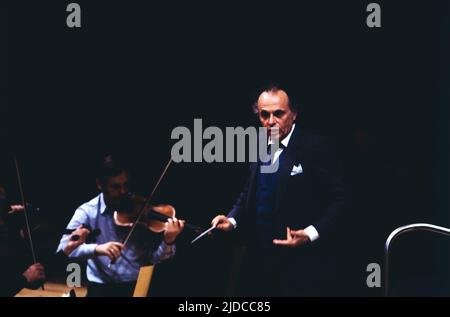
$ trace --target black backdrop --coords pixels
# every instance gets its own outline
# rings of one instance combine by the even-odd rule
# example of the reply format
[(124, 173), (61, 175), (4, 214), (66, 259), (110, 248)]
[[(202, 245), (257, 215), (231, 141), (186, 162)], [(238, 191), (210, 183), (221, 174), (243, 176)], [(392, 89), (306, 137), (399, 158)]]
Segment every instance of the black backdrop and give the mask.
[[(123, 151), (134, 163), (137, 190), (144, 193), (151, 188), (170, 154), (172, 129), (178, 125), (192, 127), (194, 118), (202, 118), (204, 126), (249, 126), (258, 124), (250, 108), (256, 90), (262, 83), (279, 79), (290, 83), (301, 104), (300, 122), (303, 126), (327, 136), (337, 143), (346, 172), (353, 185), (354, 208), (349, 214), (341, 235), (344, 263), (350, 282), (344, 288), (348, 294), (377, 295), (379, 291), (365, 288), (366, 265), (371, 262), (380, 263), (384, 239), (395, 226), (417, 221), (448, 225), (448, 110), (449, 56), (448, 31), (449, 5), (441, 2), (382, 1), (382, 29), (368, 29), (365, 23), (367, 1), (276, 1), (241, 2), (175, 1), (161, 3), (130, 1), (78, 1), (82, 9), (82, 29), (68, 29), (65, 24), (67, 1), (11, 1), (2, 12), (2, 27), (7, 37), (2, 43), (2, 60), (9, 73), (2, 86), (7, 88), (7, 99), (2, 95), (1, 120), (2, 134), (1, 177), (14, 201), (19, 199), (11, 154), (16, 153), (22, 168), (24, 188), (27, 199), (45, 210), (55, 228), (60, 229), (67, 223), (76, 207), (95, 195), (94, 165), (101, 156), (111, 151)], [(172, 166), (159, 191), (156, 199), (174, 204), (180, 216), (205, 226), (217, 212), (227, 212), (245, 182), (247, 165), (242, 163), (193, 163)], [(233, 247), (227, 240), (218, 237), (217, 241), (206, 241), (194, 248), (183, 247), (177, 260), (162, 267), (159, 279), (177, 284), (176, 291), (160, 286), (163, 295), (226, 295), (228, 270)], [(420, 249), (428, 250), (419, 256), (421, 265), (418, 269), (403, 265), (398, 274), (423, 276), (448, 262), (448, 244), (439, 244), (434, 240), (425, 246), (419, 240)], [(410, 253), (418, 251), (415, 244), (405, 249)], [(435, 275), (450, 279), (446, 271)]]

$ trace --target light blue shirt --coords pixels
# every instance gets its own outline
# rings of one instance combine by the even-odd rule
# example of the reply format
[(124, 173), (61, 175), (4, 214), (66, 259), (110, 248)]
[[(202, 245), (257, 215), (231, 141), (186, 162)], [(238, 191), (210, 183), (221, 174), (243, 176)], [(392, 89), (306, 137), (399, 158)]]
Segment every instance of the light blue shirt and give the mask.
[[(121, 254), (115, 263), (110, 265), (110, 259), (106, 256), (99, 256), (94, 253), (97, 245), (113, 241), (121, 243), (131, 228), (127, 227), (119, 227), (115, 225), (113, 217), (113, 212), (107, 208), (104, 201), (103, 194), (99, 194), (97, 197), (79, 207), (75, 212), (71, 220), (67, 226), (67, 229), (73, 230), (83, 224), (89, 225), (92, 230), (97, 229), (101, 231), (97, 237), (95, 243), (86, 243), (81, 245), (68, 256), (71, 258), (83, 258), (87, 259), (87, 277), (89, 281), (97, 283), (113, 283), (128, 282), (137, 280), (140, 267), (151, 263), (156, 264), (173, 256), (176, 250), (175, 245), (166, 245), (159, 235), (152, 232), (146, 228), (137, 227)], [(63, 250), (67, 243), (70, 235), (63, 235), (57, 251)]]

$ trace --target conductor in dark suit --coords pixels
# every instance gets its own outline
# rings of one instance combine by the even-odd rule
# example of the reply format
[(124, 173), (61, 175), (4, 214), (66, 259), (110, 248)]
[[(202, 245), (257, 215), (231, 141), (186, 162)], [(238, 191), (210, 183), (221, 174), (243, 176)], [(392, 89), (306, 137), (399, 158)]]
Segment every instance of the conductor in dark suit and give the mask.
[[(308, 296), (337, 295), (339, 287), (337, 277), (339, 273), (336, 268), (337, 259), (339, 255), (338, 248), (344, 245), (346, 241), (339, 241), (339, 218), (348, 203), (347, 195), (334, 150), (323, 142), (321, 137), (304, 131), (300, 125), (295, 123), (298, 115), (297, 105), (288, 97), (287, 90), (273, 84), (262, 91), (254, 108), (263, 127), (267, 128), (270, 136), (271, 129), (278, 132), (271, 137), (278, 138), (279, 146), (273, 154), (270, 149), (274, 140), (268, 137), (268, 151), (272, 156), (272, 161), (252, 163), (250, 176), (244, 189), (240, 194), (230, 214), (216, 216), (211, 223), (224, 231), (235, 231), (245, 242), (247, 249), (245, 260), (241, 272), (241, 282), (237, 291), (238, 295), (257, 296)], [(261, 167), (265, 164), (272, 164), (278, 160), (278, 169), (272, 173), (261, 173)]]

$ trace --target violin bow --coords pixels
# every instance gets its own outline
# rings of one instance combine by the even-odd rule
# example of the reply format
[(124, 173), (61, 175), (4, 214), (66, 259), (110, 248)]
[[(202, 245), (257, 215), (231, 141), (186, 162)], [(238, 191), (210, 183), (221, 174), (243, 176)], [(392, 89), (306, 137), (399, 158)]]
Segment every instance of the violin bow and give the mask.
[[(22, 183), (22, 180), (18, 162), (17, 158), (14, 154), (14, 159), (17, 178), (18, 180), (18, 184), (20, 195), (21, 202), (24, 209), (23, 211), (24, 215), (25, 222), (26, 228), (26, 234), (29, 244), (31, 252), (33, 263), (33, 264), (37, 264), (37, 259), (33, 241), (31, 231), (30, 223), (28, 215), (27, 206), (25, 199)], [(42, 290), (44, 290), (44, 285), (42, 285)]]
[(23, 211), (25, 220), (26, 228), (27, 233), (26, 233), (28, 241), (30, 246), (33, 262), (35, 265), (37, 262), (37, 260), (31, 233), (30, 225), (27, 208), (25, 201), (23, 188), (21, 179), (21, 175), (17, 158), (15, 155), (14, 158), (16, 173), (18, 181), (18, 184), (21, 202), (24, 209)]
[(143, 215), (146, 207), (149, 204), (153, 197), (160, 184), (166, 173), (172, 162), (172, 158), (170, 158), (164, 168), (158, 180), (153, 188), (152, 192), (147, 196), (138, 213), (137, 217), (123, 242), (124, 247), (125, 247), (134, 231), (136, 227)]

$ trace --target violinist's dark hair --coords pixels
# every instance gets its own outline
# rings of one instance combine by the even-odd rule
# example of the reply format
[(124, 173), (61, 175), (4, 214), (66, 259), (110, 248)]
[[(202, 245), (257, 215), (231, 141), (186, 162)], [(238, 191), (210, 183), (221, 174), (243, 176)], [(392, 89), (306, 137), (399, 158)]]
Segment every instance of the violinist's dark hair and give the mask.
[(254, 97), (255, 101), (252, 106), (252, 109), (255, 114), (258, 114), (258, 99), (260, 95), (264, 92), (276, 93), (280, 90), (283, 90), (288, 96), (288, 104), (290, 108), (293, 112), (298, 112), (299, 109), (298, 104), (295, 98), (293, 90), (287, 83), (277, 82), (272, 82), (261, 86), (261, 88), (257, 91), (257, 95)]
[(97, 178), (101, 183), (105, 183), (109, 177), (113, 177), (117, 176), (122, 173), (125, 172), (129, 173), (129, 168), (128, 164), (124, 158), (118, 155), (108, 154), (110, 155), (105, 156), (98, 168), (97, 173)]

